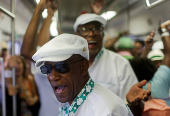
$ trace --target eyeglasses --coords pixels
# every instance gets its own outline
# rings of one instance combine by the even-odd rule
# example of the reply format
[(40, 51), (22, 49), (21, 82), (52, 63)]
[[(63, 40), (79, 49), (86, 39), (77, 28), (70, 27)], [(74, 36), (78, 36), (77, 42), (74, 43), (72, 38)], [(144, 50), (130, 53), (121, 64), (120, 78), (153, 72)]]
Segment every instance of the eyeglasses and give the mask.
[(78, 31), (81, 35), (86, 36), (90, 33), (91, 29), (94, 35), (95, 33), (96, 35), (101, 33), (102, 32), (104, 28), (102, 27), (95, 27), (91, 28), (85, 27), (82, 27), (78, 28)]
[(60, 73), (66, 73), (70, 71), (69, 65), (75, 63), (80, 62), (78, 61), (82, 61), (85, 59), (80, 59), (82, 60), (79, 60), (75, 62), (70, 63), (70, 64), (66, 62), (59, 62), (53, 65), (47, 64), (40, 67), (42, 73), (45, 74), (50, 74), (52, 71), (53, 67), (55, 67), (55, 70)]

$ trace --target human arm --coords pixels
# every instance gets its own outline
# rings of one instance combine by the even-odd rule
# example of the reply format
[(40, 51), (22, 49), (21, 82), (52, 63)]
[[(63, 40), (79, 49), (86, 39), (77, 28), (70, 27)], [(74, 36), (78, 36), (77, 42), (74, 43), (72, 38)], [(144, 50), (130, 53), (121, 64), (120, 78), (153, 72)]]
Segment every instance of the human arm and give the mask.
[(23, 42), (21, 49), (21, 55), (25, 57), (30, 60), (32, 60), (32, 57), (33, 55), (36, 51), (37, 42), (36, 39), (38, 28), (43, 10), (51, 4), (51, 1), (49, 0), (41, 0), (35, 9), (34, 12), (33, 16), (29, 25), (27, 29), (24, 37)]
[(17, 61), (18, 57), (17, 56), (14, 56), (10, 57), (7, 63), (7, 66), (5, 68), (5, 81), (8, 93), (9, 96), (12, 96), (17, 94), (18, 90), (18, 85), (14, 86), (12, 84), (12, 74), (11, 76), (12, 72), (11, 74), (9, 73), (7, 74), (6, 75), (6, 71), (10, 71), (11, 72), (11, 71), (13, 67), (17, 67)]
[(92, 1), (93, 0), (89, 0), (90, 7), (92, 11), (92, 13), (99, 14), (103, 8), (105, 4), (105, 0), (95, 0), (93, 4)]
[(151, 49), (154, 43), (153, 39), (155, 34), (155, 33), (153, 30), (147, 37), (147, 39), (145, 41), (145, 47), (141, 55), (141, 57), (146, 58), (147, 58), (147, 56)]
[[(162, 62), (162, 65), (165, 65), (169, 67), (170, 69), (170, 35), (165, 35), (167, 36), (163, 36), (162, 39), (164, 47), (164, 58)], [(166, 21), (166, 22), (161, 24), (161, 28), (164, 28), (170, 31), (170, 29), (167, 27), (170, 26), (170, 20)]]
[(126, 99), (128, 103), (128, 105), (132, 112), (134, 116), (142, 116), (142, 115), (144, 108), (144, 104), (141, 100), (147, 101), (149, 97), (151, 94), (151, 92), (149, 91), (147, 91), (141, 88), (146, 85), (147, 81), (145, 80), (142, 81), (132, 86), (128, 93), (126, 95)]
[(51, 4), (48, 8), (48, 15), (46, 19), (45, 19), (38, 35), (38, 40), (37, 38), (38, 42), (37, 40), (37, 46), (42, 46), (50, 40), (50, 27), (52, 20), (53, 17), (56, 10), (57, 10), (58, 6), (54, 1), (53, 3), (53, 7)]
[(123, 32), (119, 32), (121, 33), (117, 36), (111, 39), (112, 38), (108, 37), (106, 43), (104, 44), (105, 48), (109, 49), (109, 48), (113, 47), (114, 44), (118, 41), (121, 36), (126, 35), (127, 35), (128, 31), (121, 31)]
[[(169, 32), (165, 32), (166, 34), (165, 36), (163, 33), (159, 33), (162, 35), (162, 39), (164, 46), (164, 58), (162, 62), (162, 64), (158, 69), (154, 75), (151, 81), (150, 80), (151, 86), (152, 97), (157, 98), (162, 98), (160, 99), (168, 98), (169, 96), (170, 79), (169, 77), (170, 73), (170, 41)], [(170, 21), (166, 21), (166, 22), (161, 24), (161, 28), (163, 28), (167, 30), (169, 30), (168, 26), (170, 25)], [(147, 89), (147, 85), (143, 88)], [(168, 105), (170, 105), (169, 103)]]
[(39, 99), (37, 88), (35, 83), (34, 78), (32, 75), (28, 75), (28, 79), (31, 85), (31, 87), (32, 97), (28, 97), (26, 100), (26, 101), (29, 106), (34, 106), (32, 105), (36, 104)]

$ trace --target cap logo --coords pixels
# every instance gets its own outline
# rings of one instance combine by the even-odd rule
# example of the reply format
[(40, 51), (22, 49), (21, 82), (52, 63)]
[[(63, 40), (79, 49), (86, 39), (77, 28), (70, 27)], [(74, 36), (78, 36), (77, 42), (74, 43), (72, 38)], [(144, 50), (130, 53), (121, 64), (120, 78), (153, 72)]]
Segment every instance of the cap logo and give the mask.
[(87, 52), (86, 51), (86, 48), (85, 47), (82, 49), (83, 53)]

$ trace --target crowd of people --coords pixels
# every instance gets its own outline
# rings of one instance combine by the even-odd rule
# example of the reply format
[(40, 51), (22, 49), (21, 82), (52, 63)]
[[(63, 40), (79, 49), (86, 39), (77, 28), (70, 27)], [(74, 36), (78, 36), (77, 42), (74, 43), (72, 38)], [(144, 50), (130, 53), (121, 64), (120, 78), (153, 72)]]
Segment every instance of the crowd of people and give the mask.
[[(40, 0), (34, 11), (34, 13), (23, 39), (20, 56), (8, 56), (7, 54), (3, 54), (6, 49), (2, 49), (1, 55), (5, 62), (6, 99), (7, 107), (7, 116), (12, 116), (12, 96), (17, 95), (17, 116), (134, 116), (166, 116), (170, 115), (170, 99), (169, 94), (170, 82), (170, 38), (169, 31), (170, 21), (163, 22), (160, 26), (158, 31), (161, 36), (162, 48), (154, 47), (156, 43), (154, 40), (155, 31), (151, 31), (145, 40), (137, 40), (133, 41), (128, 35), (128, 31), (121, 32), (118, 36), (103, 43), (104, 35), (105, 37), (104, 30), (107, 21), (98, 14), (102, 9), (103, 1), (96, 0), (94, 3), (90, 0), (88, 2), (93, 13), (85, 13), (77, 17), (73, 26), (74, 34), (61, 33), (57, 36), (50, 40), (50, 34), (49, 30), (52, 18), (59, 5), (53, 0)], [(41, 15), (44, 9), (48, 9), (48, 14), (39, 31)], [(24, 58), (32, 61), (32, 67), (31, 65), (32, 74), (27, 74), (26, 71), (27, 66), (25, 62)], [(16, 86), (12, 86), (11, 69), (15, 67)]]

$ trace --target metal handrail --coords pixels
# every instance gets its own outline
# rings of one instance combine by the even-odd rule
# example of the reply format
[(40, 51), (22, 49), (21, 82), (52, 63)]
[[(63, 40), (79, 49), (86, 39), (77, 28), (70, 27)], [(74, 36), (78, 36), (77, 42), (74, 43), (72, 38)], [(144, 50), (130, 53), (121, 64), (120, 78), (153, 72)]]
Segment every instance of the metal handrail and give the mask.
[(0, 7), (0, 11), (1, 11), (5, 14), (12, 18), (15, 18), (15, 15), (7, 10), (1, 6)]

